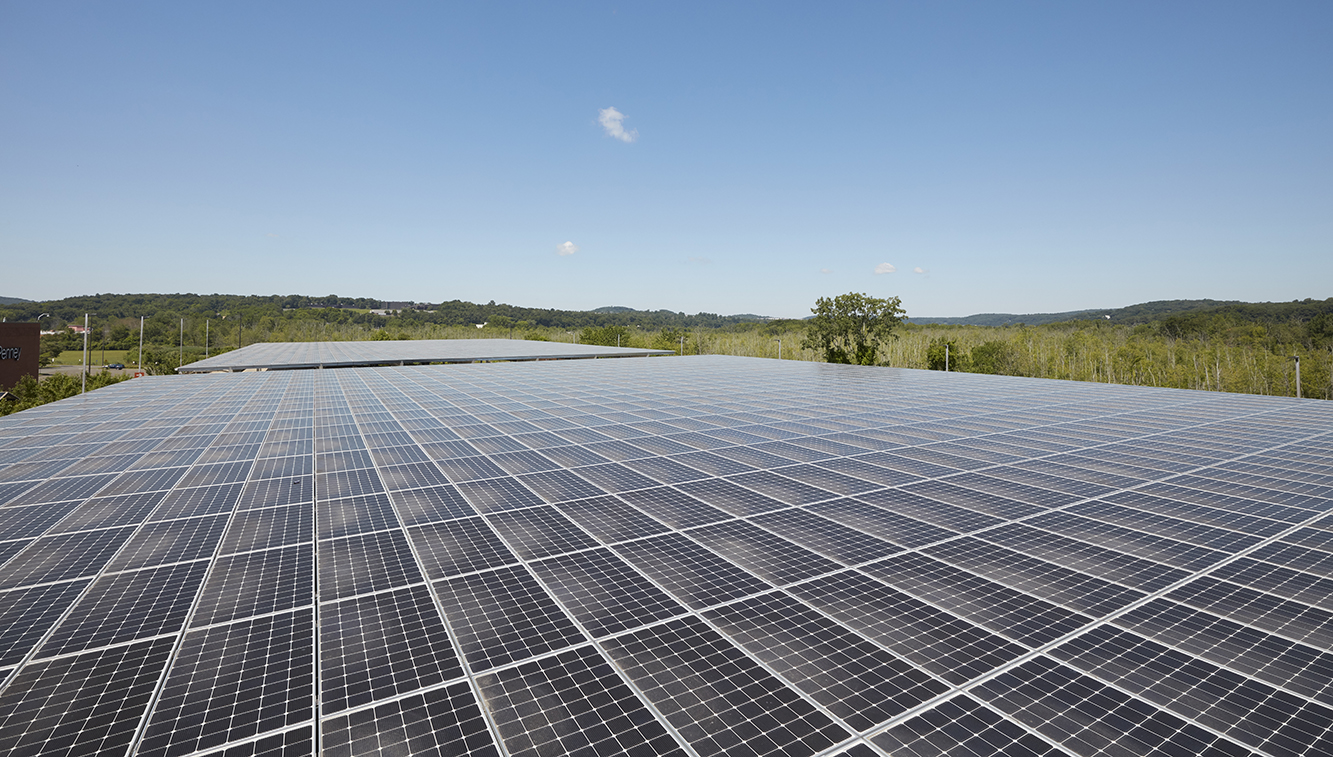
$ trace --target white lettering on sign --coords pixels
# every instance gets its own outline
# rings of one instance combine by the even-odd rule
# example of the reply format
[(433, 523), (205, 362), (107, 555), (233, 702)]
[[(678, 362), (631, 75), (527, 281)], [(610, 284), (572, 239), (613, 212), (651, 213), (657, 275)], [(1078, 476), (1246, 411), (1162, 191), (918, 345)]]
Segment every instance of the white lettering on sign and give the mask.
[(15, 360), (20, 360), (21, 347), (6, 347), (0, 346), (0, 360), (10, 359)]

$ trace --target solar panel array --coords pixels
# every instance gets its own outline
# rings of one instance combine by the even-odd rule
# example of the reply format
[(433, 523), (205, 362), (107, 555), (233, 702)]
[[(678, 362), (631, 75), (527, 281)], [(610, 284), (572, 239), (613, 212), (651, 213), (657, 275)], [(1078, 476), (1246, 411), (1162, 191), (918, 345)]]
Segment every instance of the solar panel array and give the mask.
[(665, 360), (544, 362), (143, 378), (0, 419), (0, 752), (13, 754), (264, 755), (462, 754), (909, 755), (1330, 755), (1333, 744), (1333, 405), (1317, 401), (722, 357)]
[(182, 373), (197, 373), (262, 369), (325, 368), (339, 367), (517, 360), (575, 359), (671, 355), (672, 351), (508, 339), (454, 339), (450, 340), (407, 340), (340, 342), (288, 342), (258, 343), (182, 366), (178, 370)]

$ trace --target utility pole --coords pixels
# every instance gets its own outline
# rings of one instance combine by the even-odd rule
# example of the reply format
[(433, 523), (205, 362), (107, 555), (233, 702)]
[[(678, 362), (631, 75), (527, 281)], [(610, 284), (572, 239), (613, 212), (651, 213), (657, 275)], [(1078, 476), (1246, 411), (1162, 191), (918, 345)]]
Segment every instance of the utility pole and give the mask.
[(684, 337), (683, 334), (680, 338), (680, 348), (679, 355), (683, 357), (683, 349)]
[(184, 321), (183, 317), (180, 321), (180, 339), (179, 344), (178, 367), (183, 364), (183, 327)]
[(144, 328), (144, 317), (141, 315), (141, 325), (139, 345), (139, 356), (138, 363), (139, 371), (143, 373), (143, 350)]
[(946, 351), (945, 372), (949, 372), (949, 346), (947, 341), (945, 345)]
[(777, 338), (778, 346), (778, 359), (781, 360), (782, 358), (782, 340)]
[(88, 333), (89, 317), (87, 313), (85, 315), (83, 357), (83, 367), (81, 385), (81, 394), (86, 392), (86, 384), (88, 364)]
[(1296, 398), (1302, 398), (1300, 370), (1300, 355), (1294, 355), (1295, 365)]
[(209, 319), (206, 319), (206, 341), (205, 345), (206, 349), (206, 358), (210, 357), (209, 356), (209, 330), (210, 324)]

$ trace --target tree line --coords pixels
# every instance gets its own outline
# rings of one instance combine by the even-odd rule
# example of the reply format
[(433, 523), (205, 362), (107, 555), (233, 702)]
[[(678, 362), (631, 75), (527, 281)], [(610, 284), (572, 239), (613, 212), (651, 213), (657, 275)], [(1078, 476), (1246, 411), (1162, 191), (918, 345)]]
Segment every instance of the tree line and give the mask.
[[(255, 342), (394, 339), (514, 338), (663, 349), (688, 354), (726, 354), (856, 363), (943, 370), (947, 349), (950, 370), (994, 374), (1295, 396), (1295, 356), (1301, 357), (1302, 396), (1333, 399), (1333, 300), (1286, 303), (1227, 303), (1175, 312), (1159, 307), (1142, 309), (1142, 322), (1133, 324), (1100, 318), (1031, 325), (986, 326), (909, 323), (898, 298), (879, 299), (851, 293), (819, 301), (807, 320), (760, 320), (755, 317), (619, 310), (593, 313), (518, 308), (498, 304), (444, 303), (434, 314), (411, 311), (390, 318), (343, 308), (306, 307), (284, 310), (282, 301), (256, 302), (265, 298), (183, 295), (98, 295), (110, 315), (91, 318), (90, 349), (130, 350), (126, 364), (138, 362), (139, 317), (114, 315), (134, 307), (171, 306), (148, 314), (144, 321), (144, 369), (150, 373), (173, 374), (179, 365)], [(71, 332), (42, 337), (44, 357), (82, 348), (82, 337)], [(0, 307), (9, 320), (31, 320), (25, 310), (48, 308), (53, 303), (23, 303)], [(73, 311), (94, 302), (71, 297)], [(81, 311), (68, 322), (83, 323)]]

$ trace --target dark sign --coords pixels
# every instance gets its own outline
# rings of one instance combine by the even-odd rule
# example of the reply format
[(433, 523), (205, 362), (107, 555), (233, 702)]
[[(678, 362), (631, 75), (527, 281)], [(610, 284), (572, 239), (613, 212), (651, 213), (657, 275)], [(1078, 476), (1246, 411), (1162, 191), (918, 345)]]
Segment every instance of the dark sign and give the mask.
[(0, 389), (11, 389), (24, 375), (38, 376), (40, 345), (40, 325), (35, 323), (0, 323)]

